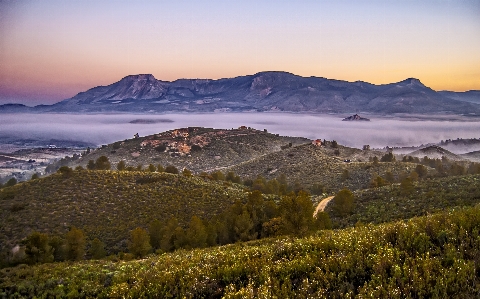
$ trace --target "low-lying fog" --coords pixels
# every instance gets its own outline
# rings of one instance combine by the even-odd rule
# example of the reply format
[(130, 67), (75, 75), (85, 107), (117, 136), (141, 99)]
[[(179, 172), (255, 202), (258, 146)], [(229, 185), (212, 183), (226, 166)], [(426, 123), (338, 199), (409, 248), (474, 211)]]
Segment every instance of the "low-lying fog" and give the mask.
[(480, 138), (480, 121), (415, 120), (415, 121), (398, 118), (377, 118), (370, 116), (371, 122), (353, 121), (349, 122), (343, 121), (341, 116), (318, 115), (306, 115), (283, 113), (216, 113), (214, 114), (185, 114), (141, 115), (121, 114), (111, 115), (43, 114), (0, 114), (0, 140), (6, 137), (15, 137), (19, 139), (60, 139), (91, 142), (98, 145), (105, 144), (133, 137), (136, 132), (141, 136), (157, 133), (176, 128), (195, 126), (230, 129), (244, 125), (261, 130), (266, 129), (270, 132), (282, 135), (299, 136), (315, 139), (337, 140), (340, 144), (360, 148), (365, 144), (378, 148), (382, 148), (386, 146), (416, 146), (428, 143), (436, 143), (446, 139), (467, 138)]

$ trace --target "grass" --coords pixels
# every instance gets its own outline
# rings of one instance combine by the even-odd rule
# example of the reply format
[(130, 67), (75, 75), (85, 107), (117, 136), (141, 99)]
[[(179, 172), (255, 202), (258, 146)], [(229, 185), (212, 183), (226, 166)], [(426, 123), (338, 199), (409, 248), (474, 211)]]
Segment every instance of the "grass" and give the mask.
[(183, 250), (151, 257), (142, 260), (113, 262), (109, 260), (46, 264), (29, 267), (21, 265), (14, 268), (8, 268), (0, 270), (0, 297), (16, 298), (27, 297), (112, 298), (325, 298), (472, 298), (480, 296), (480, 208), (470, 207), (398, 222), (376, 225), (369, 225), (346, 229), (320, 232), (316, 235), (302, 239), (290, 238), (268, 239), (219, 247), (187, 251)]

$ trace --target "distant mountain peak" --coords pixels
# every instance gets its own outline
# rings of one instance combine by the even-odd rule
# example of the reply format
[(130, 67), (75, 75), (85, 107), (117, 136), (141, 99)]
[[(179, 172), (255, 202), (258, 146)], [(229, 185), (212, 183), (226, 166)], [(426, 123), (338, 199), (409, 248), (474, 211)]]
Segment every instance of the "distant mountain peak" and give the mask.
[[(139, 74), (127, 76), (116, 82), (106, 86), (98, 86), (51, 106), (45, 106), (33, 109), (37, 111), (66, 112), (137, 112), (141, 113), (190, 112), (217, 112), (276, 111), (314, 113), (353, 113), (358, 110), (367, 113), (393, 114), (400, 113), (452, 113), (474, 115), (480, 115), (480, 106), (473, 103), (461, 102), (451, 99), (452, 95), (445, 96), (425, 86), (417, 78), (409, 78), (399, 82), (379, 85), (359, 81), (352, 82), (315, 77), (304, 77), (282, 71), (265, 71), (250, 75), (219, 79), (180, 79), (173, 81), (158, 80), (151, 74)], [(2, 112), (11, 111), (18, 112), (30, 109), (4, 106)], [(468, 94), (470, 98), (476, 94)]]
[(129, 75), (121, 79), (121, 81), (128, 80), (128, 81), (132, 80), (137, 81), (144, 80), (153, 81), (157, 81), (157, 79), (151, 74), (137, 74), (135, 75)]
[(408, 78), (398, 83), (402, 83), (406, 85), (415, 85), (419, 86), (426, 87), (419, 79), (415, 78)]

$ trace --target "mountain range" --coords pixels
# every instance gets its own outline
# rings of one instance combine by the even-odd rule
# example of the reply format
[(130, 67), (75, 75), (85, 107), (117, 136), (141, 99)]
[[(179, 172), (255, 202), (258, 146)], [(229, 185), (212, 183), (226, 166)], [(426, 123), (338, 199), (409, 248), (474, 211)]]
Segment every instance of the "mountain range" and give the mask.
[(417, 114), (439, 114), (480, 115), (480, 91), (458, 92), (445, 91), (437, 92), (426, 86), (417, 79), (411, 78), (395, 83), (376, 85), (362, 81), (350, 82), (319, 77), (301, 77), (288, 72), (261, 72), (256, 74), (215, 80), (207, 79), (179, 79), (171, 82), (158, 80), (151, 74), (129, 75), (117, 82), (106, 86), (98, 86), (52, 105), (42, 105), (30, 107), (19, 104), (10, 104), (0, 105), (0, 112), (38, 112), (99, 113), (121, 112), (148, 113), (187, 112), (260, 112), (271, 111), (305, 113), (353, 113), (360, 112), (376, 114), (398, 114), (402, 113)]

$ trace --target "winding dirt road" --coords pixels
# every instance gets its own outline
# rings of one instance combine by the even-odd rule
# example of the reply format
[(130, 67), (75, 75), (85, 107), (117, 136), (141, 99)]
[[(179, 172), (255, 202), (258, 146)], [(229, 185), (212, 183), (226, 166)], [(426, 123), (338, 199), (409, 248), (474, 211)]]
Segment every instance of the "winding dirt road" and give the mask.
[(335, 196), (332, 196), (325, 198), (322, 200), (320, 202), (317, 206), (314, 212), (313, 216), (315, 217), (318, 212), (323, 212), (326, 206)]

